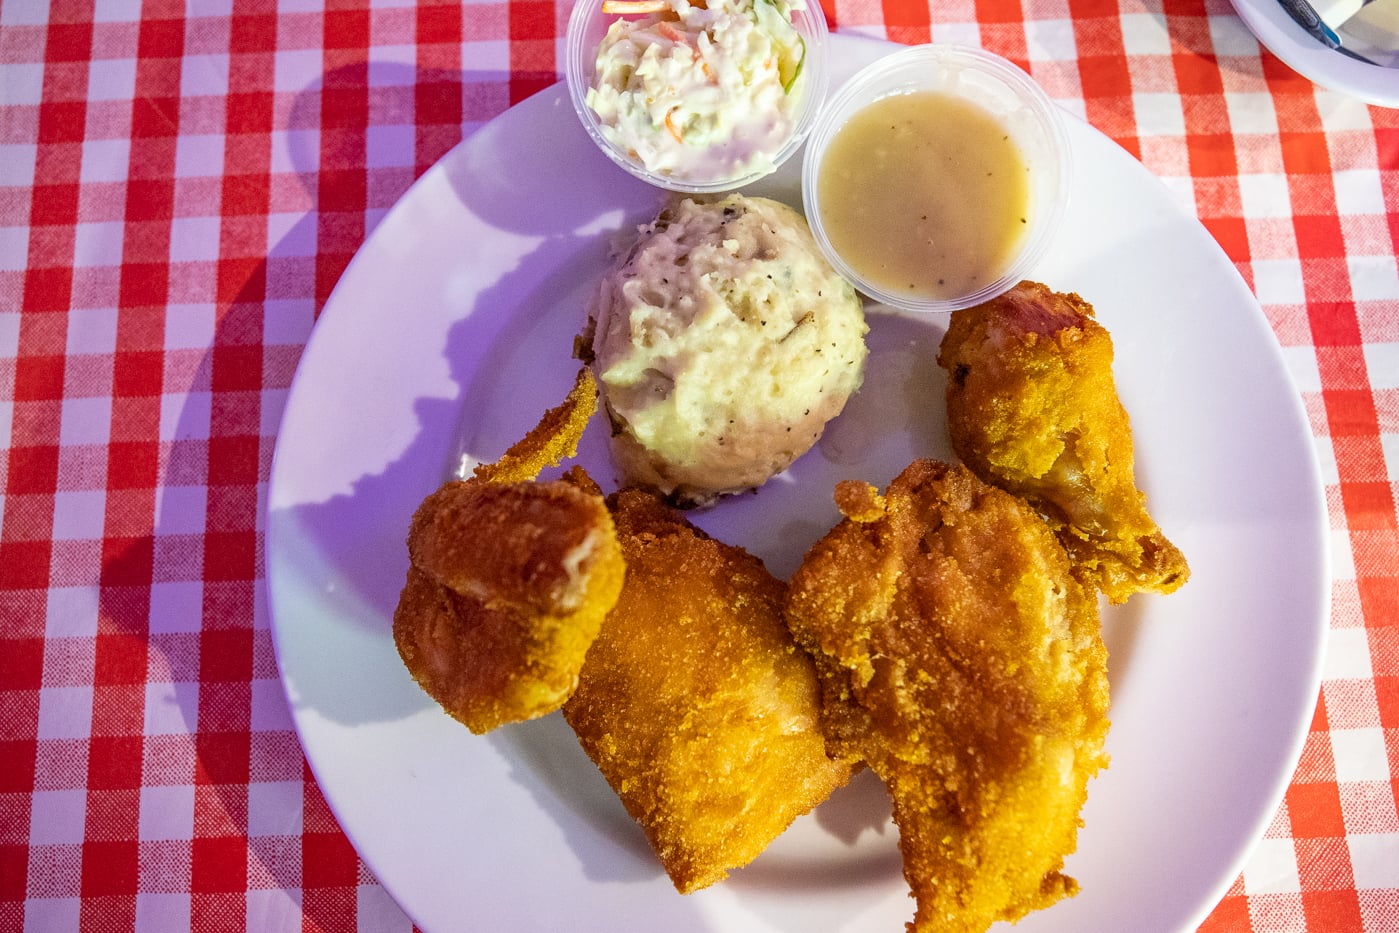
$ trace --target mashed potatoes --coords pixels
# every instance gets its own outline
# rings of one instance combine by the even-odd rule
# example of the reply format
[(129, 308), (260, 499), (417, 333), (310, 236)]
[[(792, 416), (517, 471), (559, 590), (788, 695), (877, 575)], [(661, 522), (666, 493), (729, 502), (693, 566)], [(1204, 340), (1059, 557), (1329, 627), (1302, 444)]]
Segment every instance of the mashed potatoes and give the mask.
[(776, 201), (734, 195), (709, 203), (687, 198), (671, 202), (604, 276), (589, 316), (590, 350), (614, 431), (614, 454), (631, 481), (651, 486), (681, 505), (703, 504), (717, 496), (758, 486), (806, 452), (860, 384), (866, 355), (864, 310), (855, 290), (826, 263), (800, 214)]

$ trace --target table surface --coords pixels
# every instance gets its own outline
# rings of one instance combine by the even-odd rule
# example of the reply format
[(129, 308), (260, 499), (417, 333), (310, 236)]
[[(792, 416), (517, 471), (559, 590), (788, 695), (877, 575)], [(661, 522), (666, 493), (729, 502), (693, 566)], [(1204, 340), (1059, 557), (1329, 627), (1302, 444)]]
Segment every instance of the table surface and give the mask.
[[(380, 0), (2, 0), (0, 33), (0, 930), (410, 930), (409, 922), (347, 843), (307, 767), (279, 685), (264, 597), (264, 504), (278, 421), (301, 350), (333, 286), (364, 238), (420, 173), (491, 118), (559, 79), (567, 3)], [(1218, 241), (1260, 300), (1305, 406), (1325, 486), (1333, 554), (1331, 629), (1322, 689), (1295, 777), (1254, 855), (1202, 929), (1213, 931), (1399, 931), (1399, 285), (1399, 111), (1370, 107), (1316, 87), (1261, 48), (1225, 0), (824, 0), (833, 30), (906, 42), (953, 41), (982, 45), (1024, 66), (1059, 104), (1109, 135), (1152, 170)]]

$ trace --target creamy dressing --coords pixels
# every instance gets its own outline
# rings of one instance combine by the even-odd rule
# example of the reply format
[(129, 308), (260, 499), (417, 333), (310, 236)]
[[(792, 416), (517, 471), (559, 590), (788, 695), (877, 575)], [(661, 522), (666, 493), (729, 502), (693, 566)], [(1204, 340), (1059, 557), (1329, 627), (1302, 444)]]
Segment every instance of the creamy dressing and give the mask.
[(835, 134), (821, 164), (817, 181), (822, 223), (833, 246), (856, 272), (887, 291), (937, 299), (962, 296), (992, 282), (1011, 264), (1029, 229), (1030, 166), (1005, 126), (980, 106), (940, 92), (919, 92), (885, 97), (857, 113)]
[(687, 0), (671, 0), (672, 9), (664, 13), (614, 20), (598, 48), (594, 78), (586, 98), (608, 140), (653, 172), (696, 183), (717, 181), (771, 168), (774, 157), (790, 136), (805, 83), (801, 77), (806, 45), (791, 22), (791, 10), (805, 8), (802, 0), (711, 0), (703, 7), (692, 6)]

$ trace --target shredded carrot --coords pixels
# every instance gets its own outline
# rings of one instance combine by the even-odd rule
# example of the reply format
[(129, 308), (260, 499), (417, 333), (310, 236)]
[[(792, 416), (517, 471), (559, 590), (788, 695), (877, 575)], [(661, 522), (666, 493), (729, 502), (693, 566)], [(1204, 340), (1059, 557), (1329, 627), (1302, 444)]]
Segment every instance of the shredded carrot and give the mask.
[(673, 121), (674, 110), (667, 111), (664, 121), (665, 126), (677, 143), (683, 143), (683, 137), (680, 130)]
[(606, 14), (642, 14), (663, 12), (671, 7), (666, 0), (603, 0), (601, 7), (602, 12)]
[(674, 27), (670, 22), (662, 21), (656, 25), (657, 32), (663, 37), (681, 45), (689, 47), (689, 39), (687, 35)]

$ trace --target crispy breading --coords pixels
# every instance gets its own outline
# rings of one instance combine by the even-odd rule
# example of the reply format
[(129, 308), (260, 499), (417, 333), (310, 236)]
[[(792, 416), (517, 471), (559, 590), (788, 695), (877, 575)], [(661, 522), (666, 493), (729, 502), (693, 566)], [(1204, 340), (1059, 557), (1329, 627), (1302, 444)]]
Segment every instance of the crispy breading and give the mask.
[(473, 472), (477, 479), (498, 483), (521, 482), (535, 479), (544, 468), (557, 465), (564, 459), (576, 456), (579, 442), (588, 422), (596, 410), (599, 393), (595, 377), (588, 366), (579, 369), (573, 387), (563, 403), (547, 411), (537, 425), (494, 463), (477, 465)]
[(577, 690), (562, 710), (582, 745), (644, 831), (676, 888), (686, 894), (721, 880), (731, 870), (750, 862), (797, 817), (822, 801), (851, 775), (850, 763), (828, 759), (818, 721), (818, 689), (811, 660), (796, 647), (781, 618), (785, 587), (754, 556), (706, 536), (650, 493), (629, 488), (610, 499), (628, 572), (624, 588), (586, 659)]
[(950, 438), (957, 456), (983, 479), (1031, 501), (1054, 527), (1073, 560), (1115, 604), (1138, 592), (1171, 593), (1189, 578), (1187, 561), (1147, 512), (1145, 495), (1136, 488), (1131, 422), (1120, 401), (1112, 374), (1113, 348), (1109, 333), (1095, 320), (1092, 307), (1077, 295), (1056, 293), (1041, 284), (1027, 281), (1001, 296), (976, 307), (953, 312), (937, 361), (948, 372), (947, 405)]
[(506, 723), (534, 718), (558, 709), (575, 687), (584, 657), (621, 588), (625, 569), (611, 519), (600, 493), (573, 480), (503, 484), (474, 480), (450, 482), (427, 498), (415, 513), (408, 539), (411, 567), (394, 618), (393, 634), (401, 657), (418, 684), (454, 717), (479, 734)]
[(880, 495), (865, 483), (842, 483), (835, 498), (847, 517), (810, 550), (791, 582), (786, 617), (797, 642), (814, 655), (822, 686), (822, 722), (832, 755), (861, 757), (885, 781), (893, 801), (907, 881), (918, 906), (909, 930), (969, 933), (1044, 907), (1078, 890), (1062, 870), (1065, 856), (1075, 849), (1088, 778), (1106, 764), (1108, 684), (1095, 595), (1072, 574), (1067, 556), (1044, 521), (1024, 502), (975, 478), (965, 467), (916, 460)]
[(494, 464), (478, 466), (470, 479), (449, 482), (424, 499), (413, 516), (408, 537), (410, 568), (394, 614), (393, 634), (400, 656), (416, 682), (451, 715), (479, 734), (507, 723), (535, 718), (557, 710), (574, 689), (585, 655), (621, 588), (625, 569), (611, 516), (597, 486), (579, 466), (557, 481), (534, 482), (540, 470), (572, 455), (596, 406), (597, 387), (590, 371), (584, 366), (565, 402), (546, 412), (539, 424)]

